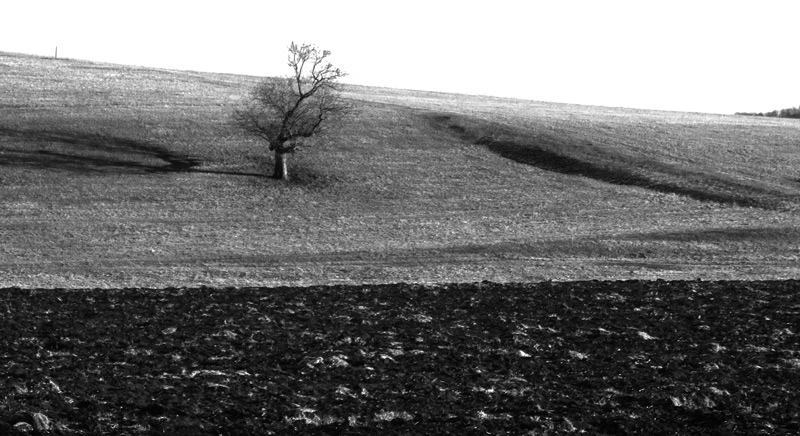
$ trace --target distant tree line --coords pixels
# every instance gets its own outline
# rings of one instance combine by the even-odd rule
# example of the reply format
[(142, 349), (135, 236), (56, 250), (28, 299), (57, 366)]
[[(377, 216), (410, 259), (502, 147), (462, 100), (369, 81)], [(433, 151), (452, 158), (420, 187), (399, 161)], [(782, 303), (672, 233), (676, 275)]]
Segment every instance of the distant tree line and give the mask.
[(740, 112), (736, 112), (736, 115), (755, 116), (775, 117), (784, 118), (795, 118), (800, 119), (800, 105), (796, 108), (790, 108), (778, 110), (774, 110), (769, 112), (763, 113), (764, 112), (756, 113)]

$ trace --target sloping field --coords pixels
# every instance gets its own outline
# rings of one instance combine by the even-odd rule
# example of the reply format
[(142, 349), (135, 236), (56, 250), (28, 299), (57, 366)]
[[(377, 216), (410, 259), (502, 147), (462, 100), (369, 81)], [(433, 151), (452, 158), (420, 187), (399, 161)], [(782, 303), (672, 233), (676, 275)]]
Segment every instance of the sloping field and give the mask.
[(400, 282), (529, 281), (591, 279), (748, 279), (797, 277), (800, 270), (800, 122), (791, 120), (619, 109), (350, 86), (344, 94), (360, 108), (350, 121), (292, 158), (294, 181), (285, 184), (265, 177), (271, 161), (263, 145), (242, 135), (228, 124), (230, 114), (258, 79), (253, 77), (152, 69), (0, 53), (0, 286), (49, 287), (150, 287), (204, 285), (244, 286)]

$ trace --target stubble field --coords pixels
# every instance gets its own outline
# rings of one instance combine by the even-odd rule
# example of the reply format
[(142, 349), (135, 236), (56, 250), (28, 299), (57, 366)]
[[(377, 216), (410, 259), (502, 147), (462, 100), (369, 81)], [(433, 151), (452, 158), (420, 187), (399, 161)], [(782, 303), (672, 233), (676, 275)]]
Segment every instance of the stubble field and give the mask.
[(161, 70), (4, 54), (0, 56), (0, 235), (0, 286), (61, 287), (263, 286), (350, 283), (513, 281), (600, 279), (768, 279), (797, 277), (800, 252), (800, 216), (798, 210), (800, 122), (789, 120), (605, 108), (350, 86), (345, 94), (360, 108), (352, 119), (292, 157), (294, 182), (280, 184), (266, 177), (271, 161), (263, 145), (232, 129), (228, 118), (257, 78)]

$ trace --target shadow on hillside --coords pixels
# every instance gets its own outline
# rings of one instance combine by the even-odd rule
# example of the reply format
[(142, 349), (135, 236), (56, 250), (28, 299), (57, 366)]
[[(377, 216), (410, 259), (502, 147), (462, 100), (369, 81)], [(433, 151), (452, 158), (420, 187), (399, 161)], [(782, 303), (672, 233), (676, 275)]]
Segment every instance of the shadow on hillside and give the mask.
[(800, 239), (800, 229), (788, 227), (784, 228), (760, 227), (745, 227), (743, 228), (719, 228), (665, 232), (655, 232), (632, 236), (630, 239), (645, 241), (705, 242), (740, 242), (763, 243), (767, 242), (791, 245)]
[[(581, 176), (613, 184), (641, 187), (662, 193), (681, 195), (705, 202), (714, 202), (740, 206), (773, 209), (778, 207), (780, 200), (757, 188), (703, 174), (703, 183), (719, 188), (716, 192), (701, 186), (694, 187), (665, 181), (659, 181), (633, 172), (620, 166), (606, 166), (558, 153), (534, 143), (521, 143), (505, 138), (513, 135), (496, 134), (491, 137), (473, 133), (448, 115), (434, 115), (429, 118), (440, 127), (445, 127), (463, 139), (486, 147), (491, 151), (503, 157), (548, 171), (564, 174)], [(612, 156), (607, 156), (607, 162), (624, 161), (621, 157), (616, 159)], [(673, 174), (679, 177), (686, 177), (686, 174)]]
[[(67, 131), (35, 131), (9, 128), (0, 126), (0, 137), (4, 136), (23, 143), (32, 143), (36, 145), (27, 149), (23, 146), (10, 147), (0, 142), (0, 166), (22, 166), (31, 168), (68, 170), (85, 173), (150, 173), (189, 172), (263, 177), (263, 174), (195, 169), (201, 162), (198, 158), (178, 155), (158, 145), (138, 140), (83, 132)], [(54, 145), (53, 149), (41, 149), (46, 144)]]
[[(486, 147), (500, 156), (546, 170), (569, 175), (578, 175), (605, 182), (614, 184), (640, 187), (667, 194), (675, 194), (692, 198), (700, 201), (732, 204), (748, 207), (760, 207), (765, 205), (762, 200), (739, 195), (712, 192), (707, 190), (660, 181), (655, 181), (647, 177), (619, 168), (608, 168), (543, 149), (533, 145), (521, 145), (511, 141), (499, 141), (483, 138), (475, 142)], [(739, 189), (749, 189), (749, 187), (738, 186)]]

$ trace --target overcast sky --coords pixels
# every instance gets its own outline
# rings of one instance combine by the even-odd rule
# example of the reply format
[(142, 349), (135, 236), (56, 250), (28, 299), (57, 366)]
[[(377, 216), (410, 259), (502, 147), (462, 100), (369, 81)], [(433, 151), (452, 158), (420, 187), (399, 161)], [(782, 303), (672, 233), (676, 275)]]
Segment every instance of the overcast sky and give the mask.
[(52, 56), (57, 45), (60, 57), (168, 68), (264, 75), (286, 75), (286, 49), (292, 41), (314, 43), (333, 52), (332, 62), (350, 74), (344, 82), (366, 85), (490, 95), (570, 103), (705, 112), (767, 111), (800, 105), (798, 26), (800, 0), (588, 1), (430, 0), (378, 1), (336, 0), (188, 1), (166, 0), (108, 1), (75, 0), (67, 1), (4, 0), (1, 8), (4, 21), (0, 27), (0, 50)]

